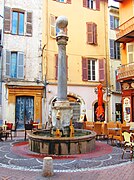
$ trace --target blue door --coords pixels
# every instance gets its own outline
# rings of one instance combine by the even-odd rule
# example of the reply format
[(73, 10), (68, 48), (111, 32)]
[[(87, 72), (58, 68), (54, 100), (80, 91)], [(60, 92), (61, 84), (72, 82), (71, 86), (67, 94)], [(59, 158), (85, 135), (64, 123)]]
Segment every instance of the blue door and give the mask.
[(31, 97), (25, 96), (27, 97), (22, 96), (18, 96), (16, 99), (16, 119), (15, 117), (16, 121), (16, 129), (24, 129), (24, 124), (29, 123), (30, 123), (31, 120), (34, 120), (34, 97), (29, 96)]

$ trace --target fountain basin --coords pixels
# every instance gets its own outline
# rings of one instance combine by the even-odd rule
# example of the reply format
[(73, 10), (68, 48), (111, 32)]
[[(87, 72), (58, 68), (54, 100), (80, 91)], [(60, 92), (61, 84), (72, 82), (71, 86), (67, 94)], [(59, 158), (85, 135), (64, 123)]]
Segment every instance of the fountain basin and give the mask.
[(95, 141), (96, 133), (93, 131), (81, 129), (75, 129), (75, 136), (73, 137), (51, 137), (50, 135), (50, 131), (48, 130), (38, 130), (34, 132), (28, 133), (29, 141), (29, 149), (34, 152), (39, 153), (47, 154), (51, 155), (68, 155), (79, 154), (83, 154), (89, 152), (90, 152), (95, 149)]

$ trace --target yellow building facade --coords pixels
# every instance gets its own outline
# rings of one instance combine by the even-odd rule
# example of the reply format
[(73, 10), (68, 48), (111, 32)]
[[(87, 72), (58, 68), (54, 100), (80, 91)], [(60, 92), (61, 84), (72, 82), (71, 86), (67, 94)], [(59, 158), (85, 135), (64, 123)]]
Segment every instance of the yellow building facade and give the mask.
[[(43, 16), (44, 20), (43, 41), (43, 68), (43, 77), (45, 80), (46, 90), (45, 94), (46, 98), (44, 110), (46, 121), (49, 116), (51, 116), (51, 108), (56, 99), (57, 95), (57, 73), (58, 61), (57, 63), (58, 48), (56, 40), (56, 31), (58, 34), (58, 29), (56, 29), (55, 22), (57, 17), (63, 15), (68, 18), (68, 25), (66, 31), (69, 38), (67, 44), (66, 48), (67, 62), (67, 76), (68, 94), (68, 98), (70, 102), (73, 107), (74, 113), (74, 121), (78, 121), (81, 114), (86, 114), (89, 121), (96, 121), (96, 117), (95, 112), (97, 105), (97, 95), (95, 90), (98, 84), (101, 82), (105, 90), (109, 85), (109, 63), (108, 35), (108, 4), (107, 0), (95, 0), (90, 2), (86, 0), (44, 0), (44, 12)], [(108, 105), (108, 98), (105, 92), (104, 95), (105, 120), (107, 120), (109, 108)]]
[(118, 72), (118, 80), (121, 84), (122, 88), (122, 103), (123, 109), (122, 107), (123, 116), (123, 120), (128, 121), (126, 122), (134, 121), (134, 69), (133, 71), (134, 67), (134, 1), (132, 0), (126, 0), (128, 1), (122, 0), (115, 0), (118, 1), (120, 3), (119, 6), (119, 10), (120, 24), (118, 30), (117, 28), (117, 33), (116, 37), (117, 37), (116, 41), (119, 42), (120, 42), (121, 52), (121, 58), (122, 66), (119, 67)]

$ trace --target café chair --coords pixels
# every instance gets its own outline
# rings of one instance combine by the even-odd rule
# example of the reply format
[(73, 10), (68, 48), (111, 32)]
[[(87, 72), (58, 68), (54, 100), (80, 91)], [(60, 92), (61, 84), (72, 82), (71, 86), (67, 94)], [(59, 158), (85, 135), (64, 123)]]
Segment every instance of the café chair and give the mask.
[(4, 124), (6, 125), (6, 131), (5, 129), (7, 137), (6, 137), (7, 139), (10, 135), (12, 141), (12, 133), (13, 123), (8, 123)]
[(110, 139), (112, 146), (113, 144), (113, 136), (116, 135), (116, 131), (114, 131), (114, 128), (117, 128), (117, 124), (115, 122), (111, 121), (107, 123), (107, 132), (108, 130), (107, 137), (107, 143), (108, 143)]
[(26, 140), (27, 132), (29, 130), (31, 130), (32, 132), (33, 128), (33, 124), (25, 124), (25, 135), (24, 140)]
[(123, 135), (124, 143), (124, 147), (122, 157), (123, 160), (124, 154), (126, 152), (130, 152), (131, 155), (130, 158), (132, 162), (133, 154), (134, 149), (133, 151), (134, 147), (134, 142), (132, 140), (132, 134), (128, 132), (123, 132), (122, 135)]
[(130, 126), (126, 126), (122, 125), (120, 129), (117, 133), (117, 134), (113, 136), (113, 142), (115, 139), (116, 143), (118, 141), (121, 145), (122, 148), (123, 137), (122, 133), (125, 132), (129, 132)]
[(101, 132), (102, 130), (102, 135), (104, 139), (107, 139), (108, 138), (108, 134), (107, 123), (102, 122), (102, 128)]
[(96, 134), (96, 138), (102, 137), (102, 122), (95, 122), (94, 125), (94, 131), (95, 131), (97, 135)]

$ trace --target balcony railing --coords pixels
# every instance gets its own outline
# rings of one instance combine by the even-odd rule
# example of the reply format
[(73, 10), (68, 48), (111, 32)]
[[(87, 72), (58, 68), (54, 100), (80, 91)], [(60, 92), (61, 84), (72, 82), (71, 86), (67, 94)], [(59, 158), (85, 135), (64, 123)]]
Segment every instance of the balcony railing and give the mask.
[(134, 63), (128, 63), (130, 64), (123, 65), (119, 67), (117, 71), (118, 71), (117, 81), (118, 80), (126, 79), (130, 78), (134, 78)]
[[(125, 40), (127, 42), (133, 38), (134, 38), (134, 33), (133, 35), (134, 29), (134, 15), (133, 17), (121, 25), (120, 24), (119, 28), (115, 29), (117, 30), (117, 34), (116, 35), (117, 41), (121, 41), (120, 42), (124, 41)], [(124, 40), (123, 39), (124, 37)]]

